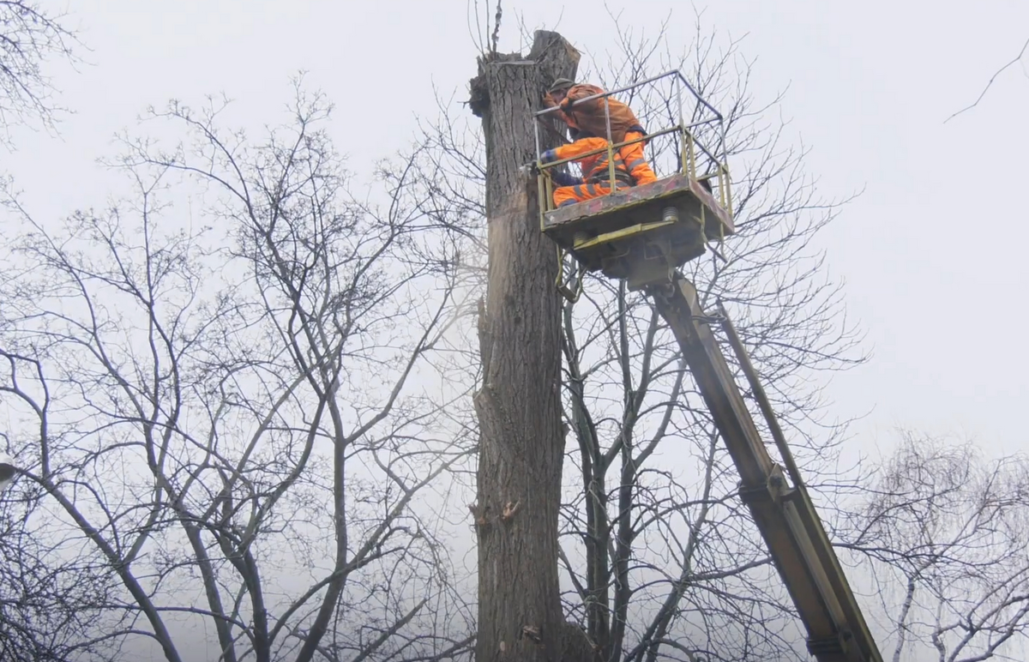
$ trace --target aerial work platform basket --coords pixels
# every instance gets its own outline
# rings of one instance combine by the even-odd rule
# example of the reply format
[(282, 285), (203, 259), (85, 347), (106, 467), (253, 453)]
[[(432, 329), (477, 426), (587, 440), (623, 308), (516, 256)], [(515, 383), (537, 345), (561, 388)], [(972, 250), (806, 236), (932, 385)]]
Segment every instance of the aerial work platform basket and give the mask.
[[(678, 123), (636, 139), (612, 143), (610, 117), (607, 117), (607, 147), (543, 165), (540, 161), (540, 122), (560, 108), (547, 108), (536, 113), (536, 164), (539, 174), (540, 230), (557, 244), (560, 258), (570, 252), (585, 272), (602, 272), (606, 277), (627, 280), (630, 289), (641, 289), (647, 285), (672, 281), (673, 272), (690, 260), (703, 255), (709, 242), (718, 242), (735, 233), (731, 185), (726, 157), (724, 121), (720, 113), (696, 91), (679, 71), (670, 71), (625, 87), (574, 102), (573, 106), (631, 91), (666, 79), (673, 84), (668, 99), (678, 111)], [(650, 142), (661, 137), (670, 137), (674, 146), (675, 169), (670, 175), (645, 185), (626, 188), (615, 186), (614, 152), (637, 142)], [(606, 151), (609, 168), (609, 188), (614, 193), (555, 209), (552, 169)], [(687, 125), (683, 115), (683, 89), (694, 99), (693, 118)], [(576, 298), (581, 286), (581, 277), (572, 290), (559, 284), (568, 299)]]
[[(667, 79), (673, 86), (668, 95), (678, 112), (678, 122), (640, 138), (612, 143), (610, 117), (607, 118), (607, 147), (546, 164), (540, 163), (540, 132), (543, 120), (560, 109), (550, 108), (537, 112), (536, 137), (542, 231), (557, 244), (560, 257), (569, 252), (587, 272), (601, 271), (607, 277), (626, 280), (632, 291), (660, 282), (671, 282), (674, 270), (706, 252), (706, 246), (734, 233), (729, 175), (727, 166), (724, 121), (720, 113), (699, 95), (679, 71), (671, 71), (632, 85), (579, 100), (573, 106), (629, 91)], [(554, 208), (552, 168), (607, 151), (611, 193), (561, 208)], [(615, 187), (614, 152), (634, 143), (649, 142), (664, 137), (672, 139), (675, 171), (653, 183), (627, 188)], [(693, 96), (693, 121), (687, 124), (683, 117), (683, 89)], [(573, 300), (581, 289), (581, 271), (579, 282), (571, 289), (559, 284), (565, 296)], [(656, 159), (647, 158), (653, 166)]]

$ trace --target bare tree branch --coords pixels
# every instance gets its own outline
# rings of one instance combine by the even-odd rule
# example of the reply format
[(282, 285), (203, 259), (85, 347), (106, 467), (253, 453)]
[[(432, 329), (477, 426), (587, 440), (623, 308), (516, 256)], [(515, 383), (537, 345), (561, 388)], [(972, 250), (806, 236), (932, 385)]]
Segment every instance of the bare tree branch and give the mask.
[(945, 124), (955, 117), (977, 106), (984, 97), (998, 76), (1010, 67), (1021, 61), (1029, 47), (1029, 39), (1026, 40), (1018, 54), (1010, 61), (995, 72), (986, 85), (976, 100), (968, 106), (954, 113), (944, 120)]

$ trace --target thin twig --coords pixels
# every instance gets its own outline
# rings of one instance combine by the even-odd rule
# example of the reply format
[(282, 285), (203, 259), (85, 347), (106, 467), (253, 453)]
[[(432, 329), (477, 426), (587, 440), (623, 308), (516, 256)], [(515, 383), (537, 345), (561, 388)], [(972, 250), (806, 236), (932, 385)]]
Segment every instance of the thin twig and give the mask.
[(498, 51), (499, 33), (502, 16), (502, 4), (500, 0), (498, 0), (497, 5), (492, 38), (492, 53), (496, 54)]
[(965, 108), (956, 112), (947, 118), (944, 122), (945, 124), (955, 117), (975, 107), (981, 101), (996, 79), (1001, 73), (1021, 60), (1029, 47), (1029, 39), (1027, 39), (1017, 56), (994, 73), (981, 93), (974, 103)]

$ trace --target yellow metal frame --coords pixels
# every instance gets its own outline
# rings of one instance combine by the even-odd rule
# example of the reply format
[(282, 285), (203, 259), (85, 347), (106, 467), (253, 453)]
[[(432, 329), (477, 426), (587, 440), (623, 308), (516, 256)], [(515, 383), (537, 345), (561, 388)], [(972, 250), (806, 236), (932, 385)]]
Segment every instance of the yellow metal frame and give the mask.
[(716, 170), (702, 178), (697, 176), (697, 157), (698, 141), (688, 127), (677, 125), (642, 137), (611, 144), (568, 158), (556, 160), (545, 164), (537, 158), (536, 166), (538, 173), (539, 191), (547, 193), (540, 200), (540, 221), (541, 231), (545, 229), (545, 213), (554, 210), (553, 201), (553, 192), (554, 182), (548, 171), (559, 166), (606, 152), (608, 157), (609, 183), (610, 191), (617, 190), (613, 157), (615, 151), (632, 144), (648, 141), (654, 138), (680, 131), (681, 157), (680, 174), (688, 176), (690, 180), (698, 182), (702, 179), (716, 179), (718, 183), (720, 205), (728, 213), (730, 220), (734, 217), (733, 212), (730, 187), (731, 183), (727, 164), (712, 157)]
[(662, 227), (674, 224), (676, 221), (656, 221), (658, 222), (636, 224), (619, 230), (602, 234), (582, 242), (575, 241), (573, 247), (577, 250), (585, 250), (594, 246), (609, 242), (633, 237), (637, 234), (653, 230)]

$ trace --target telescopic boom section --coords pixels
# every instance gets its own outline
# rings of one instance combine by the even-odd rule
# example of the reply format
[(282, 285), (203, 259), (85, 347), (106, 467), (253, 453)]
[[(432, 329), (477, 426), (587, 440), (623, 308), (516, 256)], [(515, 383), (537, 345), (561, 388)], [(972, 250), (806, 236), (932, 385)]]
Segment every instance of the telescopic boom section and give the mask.
[(758, 398), (792, 476), (792, 486), (783, 470), (770, 456), (709, 326), (710, 318), (701, 310), (695, 288), (688, 280), (677, 273), (670, 284), (649, 286), (646, 292), (654, 298), (658, 311), (670, 326), (741, 477), (740, 496), (749, 508), (807, 630), (809, 652), (820, 662), (882, 662), (882, 658), (867, 626), (840, 564), (790, 455), (756, 377), (728, 319), (723, 316), (720, 321), (725, 325), (755, 394)]

